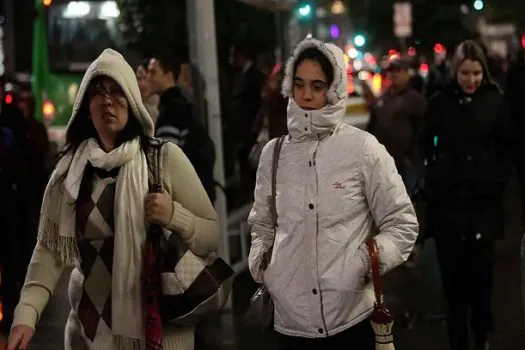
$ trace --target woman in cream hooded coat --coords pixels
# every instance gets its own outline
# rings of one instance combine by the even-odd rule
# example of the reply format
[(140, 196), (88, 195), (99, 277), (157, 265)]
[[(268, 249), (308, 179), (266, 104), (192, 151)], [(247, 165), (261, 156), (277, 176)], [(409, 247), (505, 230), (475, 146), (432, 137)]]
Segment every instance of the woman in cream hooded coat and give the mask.
[[(278, 332), (279, 350), (304, 349), (348, 349), (375, 350), (374, 334), (368, 319), (373, 307), (374, 298), (371, 284), (364, 281), (370, 269), (369, 256), (364, 242), (372, 234), (375, 225), (379, 232), (375, 237), (379, 250), (383, 273), (404, 262), (410, 254), (419, 230), (413, 207), (391, 157), (372, 135), (341, 122), (345, 113), (347, 94), (347, 78), (343, 52), (334, 45), (307, 38), (296, 46), (293, 55), (287, 64), (282, 93), (289, 98), (287, 117), (289, 134), (283, 144), (278, 164), (276, 194), (278, 224), (274, 234), (270, 211), (272, 155), (276, 140), (270, 141), (263, 150), (257, 174), (254, 205), (248, 220), (252, 227), (252, 244), (249, 257), (249, 268), (255, 280), (265, 284), (273, 298), (275, 307), (274, 329)], [(274, 238), (274, 246), (270, 264), (264, 272), (261, 268), (262, 255), (270, 250)]]
[[(66, 134), (66, 148), (52, 175), (44, 196), (37, 242), (15, 314), (8, 349), (26, 349), (33, 334), (35, 325), (66, 265), (73, 265), (69, 287), (71, 310), (66, 326), (65, 350), (109, 350), (162, 349), (166, 350), (193, 349), (194, 327), (158, 327), (151, 338), (145, 330), (145, 317), (150, 314), (144, 307), (142, 276), (144, 260), (144, 251), (148, 222), (162, 225), (167, 235), (174, 234), (197, 255), (206, 256), (217, 248), (218, 227), (216, 214), (190, 162), (176, 145), (167, 142), (161, 149), (161, 177), (164, 193), (149, 194), (150, 173), (146, 156), (152, 146), (153, 124), (141, 100), (138, 84), (133, 70), (119, 53), (108, 49), (88, 68), (80, 87)], [(157, 346), (148, 345), (153, 337)]]

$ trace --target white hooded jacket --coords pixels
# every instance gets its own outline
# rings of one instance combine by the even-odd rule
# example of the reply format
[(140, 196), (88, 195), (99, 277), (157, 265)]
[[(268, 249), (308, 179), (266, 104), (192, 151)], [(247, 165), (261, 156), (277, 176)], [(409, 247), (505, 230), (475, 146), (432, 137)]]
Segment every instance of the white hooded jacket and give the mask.
[[(249, 257), (250, 271), (257, 282), (264, 282), (273, 298), (275, 306), (275, 330), (286, 335), (311, 338), (331, 336), (344, 330), (367, 318), (373, 307), (374, 296), (371, 284), (365, 285), (365, 276), (369, 271), (369, 259), (364, 242), (372, 234), (374, 222), (380, 232), (375, 238), (378, 243), (383, 274), (408, 259), (418, 233), (418, 224), (414, 210), (393, 160), (382, 145), (372, 135), (341, 122), (345, 112), (347, 92), (347, 79), (343, 51), (331, 44), (325, 44), (315, 39), (307, 38), (296, 46), (293, 55), (287, 64), (282, 94), (290, 98), (288, 109), (288, 122), (289, 134), (283, 145), (278, 165), (276, 193), (278, 223), (271, 263), (263, 275), (259, 269), (263, 253), (270, 248), (274, 234), (270, 212), (272, 155), (276, 140), (269, 142), (263, 150), (258, 170), (254, 205), (248, 220), (252, 228), (252, 244)], [(334, 80), (327, 94), (329, 104), (320, 110), (308, 111), (301, 109), (293, 99), (293, 68), (295, 60), (302, 51), (310, 47), (316, 47), (328, 57), (334, 68)]]

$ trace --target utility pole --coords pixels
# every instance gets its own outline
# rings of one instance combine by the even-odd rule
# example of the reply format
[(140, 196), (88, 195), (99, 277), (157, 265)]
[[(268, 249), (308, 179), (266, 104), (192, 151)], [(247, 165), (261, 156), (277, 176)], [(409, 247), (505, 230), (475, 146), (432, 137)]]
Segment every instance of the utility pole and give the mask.
[[(221, 115), (218, 74), (215, 15), (213, 0), (186, 0), (188, 26), (190, 57), (191, 64), (198, 69), (203, 81), (204, 97), (201, 103), (208, 108), (200, 108), (207, 111), (207, 120), (208, 132), (215, 145), (216, 159), (214, 171), (214, 179), (224, 188), (225, 182), (222, 132), (222, 120)], [(228, 240), (227, 205), (226, 195), (221, 189), (217, 189), (217, 196), (215, 207), (219, 218), (220, 228), (219, 254), (226, 262), (231, 263)]]

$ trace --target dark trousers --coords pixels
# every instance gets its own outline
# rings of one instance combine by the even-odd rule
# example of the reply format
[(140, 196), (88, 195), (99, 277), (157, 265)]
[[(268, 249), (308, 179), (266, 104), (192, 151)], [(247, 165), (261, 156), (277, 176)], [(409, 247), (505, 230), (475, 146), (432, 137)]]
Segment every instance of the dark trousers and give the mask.
[(278, 333), (277, 337), (279, 350), (323, 350), (327, 349), (334, 350), (375, 350), (375, 336), (369, 320), (367, 319), (342, 332), (336, 334), (332, 336), (321, 338), (305, 338), (288, 336)]
[(474, 237), (463, 241), (445, 241), (441, 239), (435, 239), (442, 277), (445, 298), (448, 305), (447, 318), (451, 350), (460, 350), (469, 349), (469, 319), (475, 342), (477, 346), (481, 346), (486, 340), (487, 336), (492, 329), (493, 324), (491, 305), (491, 298), (493, 278), (493, 242), (477, 241)]

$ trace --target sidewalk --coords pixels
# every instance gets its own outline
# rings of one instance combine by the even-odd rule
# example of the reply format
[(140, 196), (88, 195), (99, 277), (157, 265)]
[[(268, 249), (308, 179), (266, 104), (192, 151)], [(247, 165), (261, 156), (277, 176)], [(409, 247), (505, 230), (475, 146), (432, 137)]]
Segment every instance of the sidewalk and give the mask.
[[(519, 262), (520, 242), (523, 230), (523, 226), (519, 217), (520, 204), (511, 184), (510, 196), (506, 202), (508, 215), (505, 240), (496, 244), (493, 299), (494, 321), (495, 327), (492, 339), (492, 350), (525, 350), (525, 329), (522, 312), (520, 292), (520, 266)], [(252, 280), (248, 272), (243, 272), (236, 277), (233, 293), (233, 309), (209, 320), (199, 329), (199, 334), (205, 345), (195, 350), (269, 350), (276, 349), (274, 335), (260, 334), (244, 327), (242, 317), (249, 304), (249, 299), (258, 286)], [(423, 313), (439, 309), (442, 302), (438, 291), (425, 283), (430, 272), (419, 275), (412, 270), (401, 268), (388, 276), (388, 285), (390, 292), (387, 297), (395, 313), (402, 315), (407, 308), (416, 313)], [(67, 298), (67, 273), (62, 278), (38, 325), (30, 350), (62, 350), (64, 325), (69, 311), (69, 304)], [(446, 324), (438, 320), (425, 320), (413, 323), (412, 327), (401, 319), (396, 322), (396, 350), (448, 350)]]

